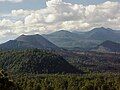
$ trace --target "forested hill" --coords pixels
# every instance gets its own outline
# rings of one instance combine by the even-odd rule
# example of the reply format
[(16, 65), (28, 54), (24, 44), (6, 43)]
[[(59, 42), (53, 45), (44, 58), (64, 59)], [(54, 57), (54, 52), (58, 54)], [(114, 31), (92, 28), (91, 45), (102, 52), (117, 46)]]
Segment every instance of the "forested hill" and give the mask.
[(5, 52), (1, 51), (0, 54), (0, 64), (1, 68), (5, 69), (10, 70), (15, 73), (30, 73), (34, 74), (33, 73), (37, 74), (46, 73), (80, 73), (82, 72), (78, 70), (71, 65), (62, 57), (58, 55), (56, 55), (50, 52), (36, 49), (31, 49), (31, 50), (15, 51), (7, 51)]
[(108, 41), (105, 41), (93, 49), (96, 51), (101, 52), (120, 52), (120, 43), (117, 43), (112, 41), (106, 40)]
[(34, 35), (22, 35), (15, 39), (16, 40), (11, 40), (5, 43), (1, 44), (0, 45), (0, 50), (15, 50), (18, 49), (16, 50), (25, 49), (36, 49), (34, 48), (45, 50), (62, 50), (60, 48), (49, 41), (40, 35), (36, 34)]

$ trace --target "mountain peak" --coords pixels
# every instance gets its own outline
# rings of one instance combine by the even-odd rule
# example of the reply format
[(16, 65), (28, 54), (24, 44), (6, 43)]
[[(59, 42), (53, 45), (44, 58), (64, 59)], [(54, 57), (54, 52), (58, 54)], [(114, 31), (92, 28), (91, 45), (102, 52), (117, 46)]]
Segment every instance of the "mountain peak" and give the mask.
[[(69, 31), (65, 30), (59, 30), (61, 31), (57, 31), (47, 35), (43, 35), (46, 37), (47, 36), (57, 37), (58, 39), (58, 37), (62, 38), (66, 38), (71, 37), (69, 38), (73, 37), (71, 38), (78, 36), (78, 35)], [(49, 39), (48, 38), (48, 40), (49, 40)]]
[(102, 29), (107, 29), (104, 27), (99, 27)]
[(17, 49), (22, 48), (35, 48), (49, 50), (53, 50), (51, 49), (55, 50), (59, 50), (61, 49), (46, 39), (42, 36), (38, 34), (34, 34), (36, 35), (22, 35), (15, 39), (16, 40), (10, 41), (0, 45), (0, 48), (6, 49), (6, 46), (8, 50), (9, 49), (16, 47)]
[(27, 36), (25, 34), (21, 34), (23, 35), (19, 35), (22, 36)]
[(41, 35), (37, 34), (33, 35), (22, 35), (15, 39), (18, 41), (26, 41), (39, 39), (44, 39)]
[(113, 32), (113, 30), (109, 28), (101, 27), (99, 28), (95, 28), (90, 31), (91, 32)]
[(69, 32), (71, 31), (64, 30), (60, 30), (57, 32)]
[(52, 34), (56, 33), (63, 34), (70, 34), (72, 32), (65, 30), (60, 30), (55, 32)]
[(28, 35), (23, 34), (18, 37), (29, 36), (42, 36), (38, 34)]
[(120, 36), (114, 32), (116, 31), (108, 28), (100, 27), (102, 28), (95, 28), (88, 32), (87, 33), (87, 34), (90, 39), (101, 40), (115, 40), (117, 36), (118, 37)]

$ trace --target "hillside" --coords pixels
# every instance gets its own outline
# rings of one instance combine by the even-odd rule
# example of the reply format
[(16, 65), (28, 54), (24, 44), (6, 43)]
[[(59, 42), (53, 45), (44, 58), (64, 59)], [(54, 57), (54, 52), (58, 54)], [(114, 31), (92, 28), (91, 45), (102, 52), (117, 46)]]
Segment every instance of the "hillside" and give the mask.
[(109, 28), (106, 28), (103, 27), (99, 28), (95, 28), (90, 31), (86, 32), (87, 39), (98, 40), (104, 41), (102, 40), (106, 41), (105, 40), (120, 41), (119, 38), (120, 38), (120, 34), (115, 30), (113, 30)]
[(112, 41), (106, 40), (108, 41), (105, 41), (93, 49), (96, 51), (105, 52), (120, 52), (120, 43), (117, 43)]
[(49, 50), (60, 50), (62, 48), (73, 50), (83, 50), (87, 51), (91, 49), (92, 48), (96, 47), (102, 43), (103, 42), (107, 40), (118, 42), (120, 42), (120, 32), (116, 30), (113, 30), (109, 28), (100, 27), (102, 28), (95, 28), (89, 31), (85, 32), (80, 32), (80, 34), (77, 30), (77, 32), (72, 32), (63, 30), (54, 32), (54, 33), (43, 35), (42, 36), (37, 34), (35, 35), (22, 35), (15, 39), (16, 40), (11, 40), (7, 42), (0, 45), (0, 49), (7, 50), (14, 49), (18, 49), (35, 48)]
[(93, 73), (98, 72), (105, 73), (109, 72), (116, 73), (120, 73), (120, 53), (109, 53), (103, 52), (105, 53), (101, 52), (95, 52), (91, 51), (87, 52), (74, 51), (72, 52), (59, 52), (61, 53), (57, 52), (62, 56), (70, 63), (74, 66), (83, 71), (88, 73), (93, 72)]
[(85, 37), (83, 33), (82, 34), (78, 34), (76, 33), (63, 30), (59, 31), (49, 34), (45, 35), (42, 36), (44, 37), (56, 45), (60, 47), (69, 49), (73, 49), (78, 48), (76, 49), (80, 48), (81, 49), (82, 48), (87, 49), (89, 47), (93, 47), (97, 44), (95, 43), (99, 43), (98, 42), (94, 40), (95, 41), (85, 39)]
[(62, 38), (60, 39), (64, 38), (73, 39), (73, 40), (80, 37), (79, 36), (79, 35), (75, 33), (73, 33), (69, 31), (63, 30), (59, 30), (61, 31), (54, 32), (50, 34), (44, 36), (47, 36), (45, 37), (49, 36), (53, 38)]
[(0, 45), (0, 49), (4, 50), (19, 49), (26, 49), (29, 48), (27, 49), (32, 48), (42, 49), (49, 50), (60, 50), (60, 48), (53, 44), (49, 41), (40, 35), (36, 34), (37, 35), (22, 35), (15, 39), (16, 40), (11, 40), (7, 42)]
[(14, 51), (0, 52), (0, 67), (6, 70), (9, 70), (15, 73), (30, 73), (34, 74), (33, 73), (37, 74), (38, 72), (38, 74), (47, 73), (81, 73), (81, 72), (68, 63), (64, 58), (58, 55), (56, 55), (52, 53), (45, 51), (43, 51), (35, 49), (34, 50), (30, 50), (18, 51)]
[(69, 32), (70, 31), (60, 30), (62, 31), (57, 31), (53, 33), (44, 35), (42, 36), (44, 37), (56, 45), (60, 47), (70, 47), (74, 46), (77, 42), (78, 38), (79, 40), (79, 35), (75, 33)]
[(73, 50), (83, 50), (87, 51), (91, 49), (92, 48), (96, 47), (102, 43), (103, 42), (107, 40), (118, 42), (120, 42), (120, 32), (116, 30), (113, 30), (109, 28), (100, 27), (102, 28), (95, 28), (89, 31), (80, 33), (79, 32), (75, 33), (77, 32), (72, 32), (64, 30), (54, 32), (54, 33), (43, 35), (42, 36), (37, 34), (35, 35), (22, 35), (15, 39), (16, 40), (11, 40), (7, 42), (0, 45), (0, 49), (7, 50), (14, 49), (18, 49), (35, 48), (49, 50), (60, 50), (62, 48)]
[(55, 32), (50, 34), (44, 35), (42, 36), (44, 37), (56, 45), (60, 47), (66, 48), (81, 49), (89, 50), (91, 48), (95, 47), (101, 43), (106, 40), (117, 41), (115, 42), (120, 42), (120, 35), (119, 31), (115, 30), (113, 30), (109, 28), (99, 27), (101, 28), (95, 28), (89, 31), (83, 32), (75, 31), (77, 32), (71, 32), (63, 30)]

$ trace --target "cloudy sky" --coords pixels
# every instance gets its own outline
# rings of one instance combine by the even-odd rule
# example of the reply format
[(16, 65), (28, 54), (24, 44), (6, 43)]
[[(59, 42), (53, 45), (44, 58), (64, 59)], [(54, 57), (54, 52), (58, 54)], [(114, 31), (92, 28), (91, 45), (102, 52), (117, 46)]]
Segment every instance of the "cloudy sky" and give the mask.
[(10, 39), (13, 39), (22, 34), (41, 34), (50, 33), (61, 29), (73, 31), (73, 30), (77, 30), (82, 31), (89, 30), (96, 27), (103, 27), (110, 28), (118, 30), (120, 30), (120, 0), (108, 0), (110, 1), (104, 0), (0, 0), (0, 43), (4, 42)]

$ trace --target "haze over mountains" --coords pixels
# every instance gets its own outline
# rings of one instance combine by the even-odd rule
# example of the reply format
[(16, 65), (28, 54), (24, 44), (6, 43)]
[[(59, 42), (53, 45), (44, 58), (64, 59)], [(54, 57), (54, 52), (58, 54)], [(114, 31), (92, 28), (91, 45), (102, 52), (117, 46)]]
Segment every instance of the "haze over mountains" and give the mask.
[(79, 32), (81, 33), (77, 32), (78, 33), (74, 32), (71, 32), (63, 30), (56, 32), (46, 35), (43, 35), (44, 37), (56, 45), (60, 47), (75, 48), (83, 48), (87, 49), (92, 48), (98, 45), (107, 40), (118, 42), (120, 42), (120, 31), (109, 29), (111, 28), (106, 28), (102, 27), (100, 28), (94, 28), (93, 30), (85, 32)]
[[(103, 48), (100, 47), (104, 47), (105, 51), (109, 51), (105, 49), (107, 48), (112, 52), (116, 51), (119, 52), (120, 32), (120, 31), (109, 29), (111, 28), (106, 28), (102, 27), (100, 28), (94, 28), (93, 30), (85, 32), (71, 32), (64, 30), (58, 31), (50, 34), (42, 35), (42, 36), (38, 34), (32, 35), (22, 35), (15, 39), (16, 40), (11, 40), (7, 42), (0, 45), (0, 49), (4, 50), (19, 49), (29, 49), (34, 48), (48, 50), (61, 50), (61, 48), (76, 50), (81, 50), (90, 51), (94, 49), (98, 49), (94, 51), (103, 51)], [(109, 40), (109, 44), (108, 42)]]

